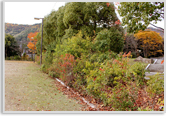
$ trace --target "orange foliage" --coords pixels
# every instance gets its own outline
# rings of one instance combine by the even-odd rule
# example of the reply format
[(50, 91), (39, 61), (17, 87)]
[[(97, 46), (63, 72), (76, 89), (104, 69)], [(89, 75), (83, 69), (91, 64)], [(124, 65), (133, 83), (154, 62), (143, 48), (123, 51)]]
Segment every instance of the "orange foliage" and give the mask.
[(141, 47), (142, 47), (145, 58), (146, 57), (153, 55), (156, 55), (158, 53), (162, 53), (162, 49), (159, 48), (160, 44), (161, 46), (163, 41), (162, 38), (157, 32), (149, 30), (145, 31), (140, 31), (133, 36), (139, 41)]
[(37, 40), (36, 35), (37, 37), (38, 32), (34, 32), (33, 34), (32, 32), (28, 34), (28, 37), (30, 41), (27, 46), (29, 46), (27, 47), (33, 51), (36, 50), (36, 46)]
[(38, 32), (34, 32), (33, 34), (32, 32), (28, 34), (28, 39), (29, 37), (30, 41), (34, 41), (32, 40), (36, 41), (38, 40), (34, 37), (38, 34)]
[(129, 51), (127, 55), (125, 52), (122, 56), (123, 57), (130, 57), (131, 55), (131, 51)]

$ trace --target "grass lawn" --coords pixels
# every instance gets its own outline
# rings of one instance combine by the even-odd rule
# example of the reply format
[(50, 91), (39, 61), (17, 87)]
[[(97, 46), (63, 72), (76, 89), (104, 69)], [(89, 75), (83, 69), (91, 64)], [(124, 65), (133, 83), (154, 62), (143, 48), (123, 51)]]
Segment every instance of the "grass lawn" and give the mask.
[(39, 70), (40, 66), (32, 62), (24, 61), (5, 61), (5, 111), (40, 111), (44, 110), (49, 111), (81, 111), (82, 105), (78, 104), (78, 101), (71, 99), (68, 98), (59, 91), (55, 85), (55, 80), (49, 77), (48, 76), (48, 75), (43, 73)]

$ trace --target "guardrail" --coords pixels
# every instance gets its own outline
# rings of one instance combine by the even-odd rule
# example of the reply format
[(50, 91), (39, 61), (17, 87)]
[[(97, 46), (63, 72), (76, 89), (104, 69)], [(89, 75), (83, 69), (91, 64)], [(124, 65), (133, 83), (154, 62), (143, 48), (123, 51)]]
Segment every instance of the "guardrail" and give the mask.
[(154, 63), (152, 64), (155, 64), (156, 63), (158, 59), (155, 59)]
[[(149, 63), (145, 69), (146, 70), (149, 68), (150, 64)], [(156, 63), (158, 59), (155, 59), (154, 63), (152, 64), (155, 64)]]
[(150, 65), (149, 63), (145, 69), (146, 71)]

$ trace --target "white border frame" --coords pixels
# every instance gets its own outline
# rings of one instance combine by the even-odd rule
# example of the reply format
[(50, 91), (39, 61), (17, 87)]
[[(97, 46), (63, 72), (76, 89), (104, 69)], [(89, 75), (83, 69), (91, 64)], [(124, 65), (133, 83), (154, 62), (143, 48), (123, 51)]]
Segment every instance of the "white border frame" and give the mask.
[[(2, 113), (7, 114), (46, 114), (44, 113), (49, 114), (69, 114), (161, 114), (166, 113), (166, 49), (165, 51), (166, 47), (166, 0), (116, 0), (118, 1), (112, 0), (108, 0), (109, 3), (110, 2), (165, 2), (164, 10), (165, 14), (164, 23), (164, 42), (165, 40), (164, 47), (164, 52), (165, 62), (164, 69), (165, 67), (164, 80), (164, 104), (165, 106), (164, 111), (41, 111), (43, 112), (39, 111), (5, 111), (5, 69), (4, 65), (5, 61), (4, 54), (4, 40), (2, 41), (3, 43), (1, 45), (3, 49), (1, 53), (2, 53), (3, 57), (2, 63), (1, 63), (3, 67), (2, 66), (3, 75), (1, 75), (3, 80), (2, 79), (3, 88), (1, 88), (3, 92), (2, 95), (3, 99), (2, 104), (3, 104), (3, 108)], [(4, 34), (2, 34), (3, 40), (5, 37), (5, 30), (4, 32), (5, 26), (5, 6), (5, 2), (60, 2), (62, 1), (52, 0), (49, 1), (45, 0), (14, 0), (16, 1), (10, 0), (3, 0), (3, 6), (2, 4), (3, 14), (2, 27), (2, 31), (0, 31)], [(87, 2), (107, 2), (108, 1), (97, 0), (87, 0)], [(66, 1), (66, 0), (62, 2), (82, 2), (79, 0), (78, 0)], [(85, 1), (81, 1), (83, 2), (85, 2)]]

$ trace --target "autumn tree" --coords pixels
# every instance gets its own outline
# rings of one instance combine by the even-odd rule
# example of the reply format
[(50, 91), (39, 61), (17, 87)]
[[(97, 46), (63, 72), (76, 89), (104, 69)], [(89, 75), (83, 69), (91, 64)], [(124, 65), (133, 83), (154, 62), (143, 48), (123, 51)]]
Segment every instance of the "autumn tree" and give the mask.
[(28, 37), (30, 41), (27, 45), (30, 50), (35, 53), (37, 40), (36, 35), (37, 37), (38, 32), (33, 32), (35, 33), (32, 32), (28, 34)]
[(162, 38), (157, 32), (149, 30), (145, 30), (147, 31), (140, 31), (133, 36), (136, 38), (136, 39), (138, 43), (138, 49), (140, 49), (143, 53), (144, 57), (156, 56), (159, 52), (161, 54), (163, 50), (164, 49), (161, 49), (162, 42), (163, 42)]
[(156, 26), (157, 21), (162, 21), (164, 18), (164, 2), (121, 2), (119, 6), (118, 7), (118, 12), (119, 14), (122, 18), (122, 25), (127, 27), (127, 31), (131, 33), (135, 33), (139, 31), (139, 30), (143, 30), (144, 31), (147, 27), (149, 25), (153, 25), (153, 26), (158, 28), (164, 31), (164, 29)]

